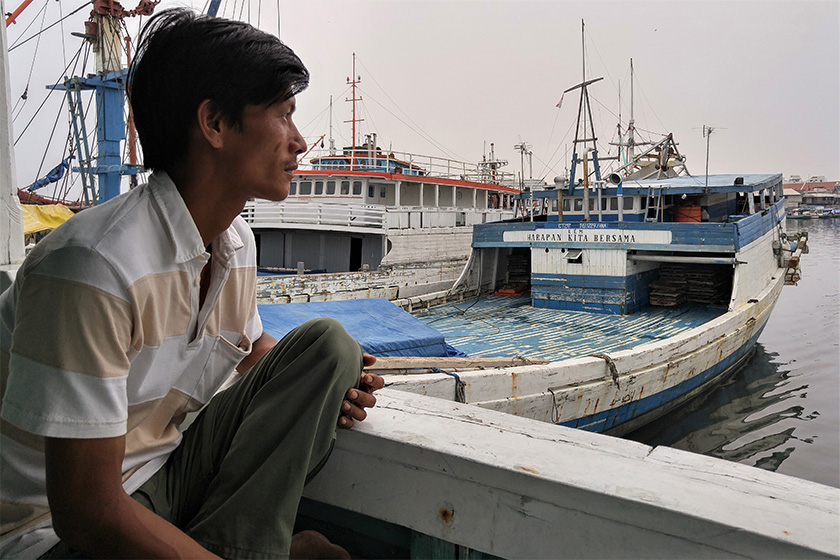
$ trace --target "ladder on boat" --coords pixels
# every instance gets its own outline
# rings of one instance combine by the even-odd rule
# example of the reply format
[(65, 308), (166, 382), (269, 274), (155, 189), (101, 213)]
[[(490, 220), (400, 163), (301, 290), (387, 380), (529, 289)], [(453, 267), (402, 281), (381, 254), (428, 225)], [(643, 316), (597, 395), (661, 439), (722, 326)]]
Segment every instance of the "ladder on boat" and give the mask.
[(662, 193), (660, 188), (649, 187), (646, 200), (645, 219), (646, 222), (657, 222), (661, 221), (661, 215)]

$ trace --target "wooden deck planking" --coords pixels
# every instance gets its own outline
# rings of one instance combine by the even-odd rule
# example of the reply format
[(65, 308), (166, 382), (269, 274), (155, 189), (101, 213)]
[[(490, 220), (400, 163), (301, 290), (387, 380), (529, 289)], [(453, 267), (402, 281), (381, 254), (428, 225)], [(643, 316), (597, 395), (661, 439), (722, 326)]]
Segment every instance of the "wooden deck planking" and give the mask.
[(643, 312), (625, 316), (585, 312), (535, 308), (530, 305), (530, 295), (516, 296), (492, 296), (458, 304), (448, 304), (417, 312), (414, 315), (443, 334), (449, 344), (471, 356), (486, 357), (517, 356), (555, 360), (584, 356), (597, 352), (612, 352), (667, 338), (700, 325), (723, 314), (726, 309), (695, 305), (685, 305), (674, 308), (648, 308)]

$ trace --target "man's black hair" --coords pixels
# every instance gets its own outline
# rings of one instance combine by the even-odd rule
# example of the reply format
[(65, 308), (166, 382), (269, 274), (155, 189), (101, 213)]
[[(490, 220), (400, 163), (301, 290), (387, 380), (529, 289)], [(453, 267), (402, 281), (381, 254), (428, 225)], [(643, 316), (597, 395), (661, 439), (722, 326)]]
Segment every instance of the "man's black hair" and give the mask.
[(245, 105), (259, 105), (285, 101), (308, 87), (309, 72), (294, 52), (277, 38), (261, 31), (246, 23), (201, 15), (185, 8), (164, 10), (150, 19), (141, 33), (137, 53), (129, 69), (127, 90), (144, 156), (144, 167), (153, 170), (170, 170), (184, 160), (188, 146), (190, 130), (196, 122), (196, 111), (202, 101), (209, 99), (230, 125), (241, 125)]

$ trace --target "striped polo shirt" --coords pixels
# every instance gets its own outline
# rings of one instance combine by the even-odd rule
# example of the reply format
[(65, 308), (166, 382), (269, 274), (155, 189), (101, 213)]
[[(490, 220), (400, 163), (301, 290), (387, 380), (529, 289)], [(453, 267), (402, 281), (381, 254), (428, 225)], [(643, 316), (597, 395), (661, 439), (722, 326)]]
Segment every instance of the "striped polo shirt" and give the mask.
[(51, 527), (45, 484), (44, 436), (66, 438), (101, 438), (125, 435), (124, 487), (130, 494), (152, 476), (181, 441), (180, 424), (186, 415), (206, 403), (251, 350), (252, 344), (263, 332), (256, 306), (256, 251), (252, 232), (240, 217), (211, 244), (211, 280), (203, 308), (199, 308), (200, 274), (210, 258), (186, 205), (166, 173), (154, 173), (147, 184), (99, 206), (81, 212), (44, 238), (31, 252), (17, 274), (15, 283), (0, 296), (0, 472), (2, 535), (0, 539), (0, 556), (38, 556), (58, 541)]

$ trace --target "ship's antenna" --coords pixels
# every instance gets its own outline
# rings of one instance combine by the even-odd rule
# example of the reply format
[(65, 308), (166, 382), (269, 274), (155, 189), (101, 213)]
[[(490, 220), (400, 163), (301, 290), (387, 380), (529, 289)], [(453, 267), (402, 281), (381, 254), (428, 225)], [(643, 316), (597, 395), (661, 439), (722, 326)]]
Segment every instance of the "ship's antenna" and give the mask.
[(713, 126), (703, 125), (703, 137), (706, 138), (706, 153), (705, 176), (705, 188), (708, 189), (709, 163), (709, 154), (710, 138), (715, 129)]
[[(523, 190), (524, 186), (524, 160), (526, 153), (530, 157), (532, 153), (529, 148), (533, 147), (520, 139), (520, 142), (514, 145), (514, 149), (520, 151), (521, 166), (520, 183), (520, 190)], [(532, 178), (532, 169), (531, 171), (531, 180)]]
[(346, 83), (351, 85), (351, 99), (346, 101), (352, 101), (352, 120), (344, 122), (352, 122), (351, 159), (351, 171), (355, 166), (355, 155), (357, 142), (356, 139), (356, 122), (363, 122), (364, 119), (356, 119), (356, 101), (361, 101), (363, 98), (356, 96), (356, 84), (361, 83), (361, 78), (356, 73), (355, 66), (356, 56), (353, 52), (352, 79), (349, 76)]
[(330, 99), (330, 109), (329, 128), (330, 132), (329, 145), (329, 155), (333, 156), (336, 155), (335, 143), (333, 135), (333, 127), (332, 123), (333, 113), (333, 97), (331, 94)]

